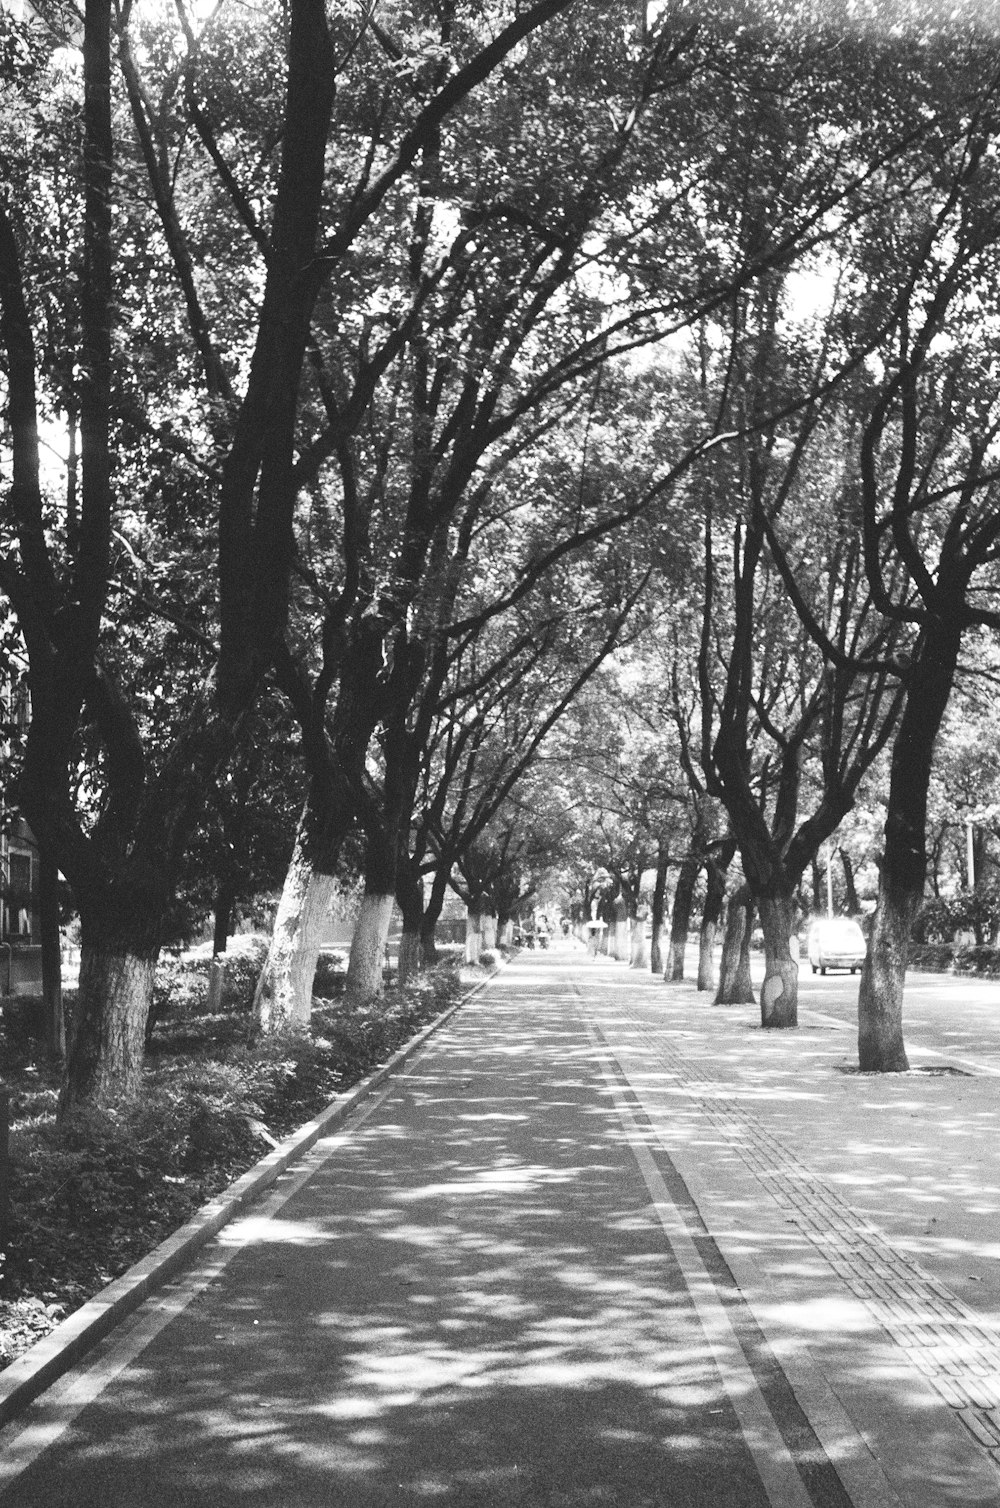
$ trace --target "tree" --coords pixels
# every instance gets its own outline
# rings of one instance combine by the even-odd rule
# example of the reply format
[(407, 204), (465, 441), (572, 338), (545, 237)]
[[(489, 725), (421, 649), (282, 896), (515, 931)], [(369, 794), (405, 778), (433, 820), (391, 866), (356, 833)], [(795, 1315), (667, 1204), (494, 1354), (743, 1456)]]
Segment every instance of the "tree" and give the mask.
[[(1000, 416), (990, 399), (997, 354), (982, 338), (982, 299), (995, 288), (995, 233), (984, 215), (984, 203), (996, 203), (993, 168), (979, 169), (979, 141), (973, 137), (956, 171), (948, 211), (938, 226), (957, 247), (942, 267), (923, 265), (927, 281), (901, 325), (897, 360), (872, 408), (861, 447), (866, 569), (881, 611), (914, 631), (905, 670), (906, 704), (893, 747), (878, 903), (859, 993), (859, 1061), (864, 1071), (901, 1071), (908, 1067), (902, 1033), (902, 996), (911, 931), (925, 884), (927, 800), (936, 742), (959, 667), (963, 636), (979, 627), (999, 627), (996, 564), (1000, 525), (991, 449), (1000, 430)], [(947, 327), (949, 351), (934, 353), (934, 337)], [(970, 272), (977, 274), (975, 306), (968, 301)], [(959, 301), (966, 303), (961, 324), (954, 318)]]
[[(162, 88), (140, 78), (132, 7), (113, 13), (110, 0), (87, 0), (82, 45), (81, 153), (65, 153), (74, 170), (67, 190), (78, 215), (79, 274), (60, 367), (77, 372), (72, 412), (79, 415), (79, 488), (64, 518), (51, 519), (44, 494), (38, 442), (46, 375), (37, 355), (40, 296), (32, 281), (48, 231), (37, 210), (57, 196), (39, 192), (30, 156), (7, 136), (7, 187), (0, 209), (0, 337), (5, 355), (13, 480), (5, 495), (0, 587), (15, 610), (29, 658), (32, 711), (19, 795), (28, 820), (71, 884), (80, 910), (83, 948), (78, 1011), (62, 1104), (109, 1099), (136, 1091), (154, 967), (179, 861), (200, 794), (228, 758), (274, 654), (285, 624), (304, 442), (298, 427), (314, 313), (322, 292), (449, 115), (500, 61), (571, 1), (544, 0), (514, 14), (499, 6), (494, 37), (463, 31), (454, 66), (435, 88), (422, 73), (420, 26), (388, 66), (370, 17), (308, 0), (290, 0), (283, 42), (284, 78), (262, 95), (268, 171), (248, 191), (204, 105), (199, 67), (210, 76), (225, 22), (217, 15), (198, 37), (181, 11), (178, 47), (151, 45), (143, 60)], [(115, 442), (128, 423), (153, 435), (165, 451), (198, 470), (211, 491), (207, 536), (218, 565), (218, 612), (208, 626), (207, 669), (194, 710), (155, 767), (145, 754), (142, 710), (110, 672), (106, 653), (113, 556), (123, 501)], [(179, 435), (130, 363), (128, 343), (116, 339), (115, 310), (127, 308), (123, 225), (137, 244), (161, 249), (158, 272), (200, 390), (181, 407), (187, 431)], [(362, 96), (369, 71), (394, 78), (366, 153), (352, 137), (334, 194), (326, 166), (338, 77), (349, 69)], [(20, 101), (37, 130), (52, 81), (52, 58), (5, 15), (5, 41), (18, 53)], [(224, 240), (222, 222), (257, 251), (224, 318), (210, 319), (203, 295)], [(84, 717), (92, 718), (102, 744), (100, 815), (90, 827), (73, 800), (73, 741)], [(221, 220), (202, 246), (184, 223), (183, 188), (205, 192), (207, 159)], [(189, 125), (204, 154), (192, 179), (171, 172), (171, 150), (184, 158)], [(69, 144), (77, 101), (69, 73), (60, 97)], [(360, 422), (362, 411), (330, 420), (341, 443)], [(245, 109), (229, 140), (237, 157), (247, 140)], [(144, 197), (128, 197), (137, 160), (149, 185)], [(113, 56), (121, 58), (123, 95), (116, 93)]]
[[(995, 133), (998, 99), (993, 63), (974, 48), (962, 48), (955, 68), (957, 108), (943, 110), (943, 131), (930, 145), (924, 170), (904, 211), (881, 225), (879, 279), (891, 276), (895, 285), (891, 336), (871, 363), (856, 436), (858, 519), (864, 569), (874, 607), (897, 632), (896, 668), (907, 697), (893, 743), (878, 902), (859, 994), (859, 1061), (864, 1071), (901, 1071), (908, 1067), (902, 1031), (902, 999), (910, 935), (925, 883), (927, 798), (935, 744), (957, 673), (964, 634), (981, 627), (997, 627), (995, 556), (1000, 535), (992, 458), (1000, 418), (993, 403), (996, 357), (988, 316), (996, 287), (997, 177), (988, 145)], [(852, 661), (803, 607), (787, 560), (782, 574), (810, 634), (837, 672), (852, 668)]]
[[(555, 28), (529, 70), (519, 61), (502, 75), (502, 88), (428, 139), (420, 159), (419, 196), (399, 208), (388, 260), (383, 246), (355, 275), (379, 280), (378, 298), (399, 300), (408, 314), (373, 350), (373, 328), (336, 326), (329, 364), (346, 380), (321, 385), (328, 414), (365, 410), (366, 424), (349, 437), (316, 444), (312, 458), (330, 463), (312, 497), (314, 551), (278, 674), (302, 721), (311, 786), (303, 843), (318, 886), (332, 869), (353, 822), (363, 825), (368, 850), (366, 898), (356, 935), (360, 964), (348, 984), (363, 992), (388, 918), (402, 831), (422, 756), (411, 735), (423, 720), (415, 707), (442, 635), (459, 643), (539, 589), (579, 549), (627, 521), (629, 510), (605, 505), (582, 517), (578, 487), (553, 486), (529, 508), (505, 477), (515, 466), (523, 479), (558, 425), (588, 397), (594, 372), (621, 346), (646, 337), (647, 309), (618, 314), (597, 274), (612, 277), (625, 250), (622, 243), (595, 255), (593, 237), (603, 219), (623, 215), (634, 187), (637, 125), (661, 93), (682, 88), (687, 32), (675, 39), (667, 28), (648, 50), (634, 47), (629, 29), (612, 40), (596, 9), (594, 30)], [(274, 958), (268, 962), (264, 996), (283, 993)], [(448, 15), (441, 17), (440, 47), (452, 43)], [(380, 780), (368, 780), (368, 760), (381, 764)]]

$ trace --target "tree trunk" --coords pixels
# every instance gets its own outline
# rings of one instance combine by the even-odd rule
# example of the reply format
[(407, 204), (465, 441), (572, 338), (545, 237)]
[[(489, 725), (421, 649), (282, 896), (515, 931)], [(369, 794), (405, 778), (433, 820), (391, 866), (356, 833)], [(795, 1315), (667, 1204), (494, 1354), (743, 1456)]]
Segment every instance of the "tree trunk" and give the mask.
[(47, 851), (41, 849), (39, 871), (39, 900), (42, 979), (47, 1051), (51, 1060), (56, 1063), (64, 1063), (66, 1049), (61, 976), (62, 961), (59, 925), (58, 868)]
[[(912, 923), (921, 898), (910, 887), (893, 885), (883, 878), (859, 989), (859, 1067), (866, 1072), (906, 1072), (909, 1066), (903, 1039), (902, 1022), (902, 1000)], [(862, 993), (866, 1007), (861, 1008)]]
[(684, 979), (685, 956), (695, 889), (700, 865), (696, 854), (689, 852), (685, 857), (680, 867), (674, 897), (671, 919), (670, 950), (666, 976), (671, 982), (680, 982)]
[(714, 950), (717, 932), (723, 909), (725, 896), (725, 877), (723, 871), (713, 858), (707, 864), (706, 885), (706, 895), (700, 931), (697, 987), (699, 991), (709, 991), (715, 988)]
[(353, 936), (346, 982), (346, 995), (351, 1004), (363, 1004), (382, 995), (384, 986), (383, 970), (386, 946), (395, 898), (393, 894), (365, 891)]
[(314, 868), (306, 853), (303, 824), (299, 830), (276, 915), (268, 953), (258, 980), (253, 1003), (254, 1032), (266, 1035), (292, 1027), (307, 1028), (311, 1018), (312, 991), (324, 923), (331, 913), (337, 886), (333, 875)]
[(790, 941), (795, 917), (795, 897), (784, 895), (762, 895), (758, 901), (765, 951), (765, 978), (760, 992), (761, 1023), (764, 1028), (789, 1028), (797, 1026), (797, 999), (798, 969), (797, 946), (794, 957)]
[(961, 612), (939, 612), (934, 632), (928, 627), (919, 658), (914, 662), (905, 707), (893, 748), (883, 860), (880, 873), (879, 896), (859, 989), (859, 1066), (866, 1072), (903, 1072), (909, 1067), (902, 1032), (903, 994), (912, 923), (923, 896), (926, 870), (927, 798), (935, 741), (953, 684), (961, 641)]
[(471, 908), (467, 911), (465, 945), (465, 962), (474, 965), (479, 963), (482, 947), (482, 914), (477, 910)]
[(845, 882), (845, 908), (848, 915), (856, 916), (860, 910), (852, 862), (849, 854), (841, 847), (838, 851), (840, 856)]
[(222, 1005), (223, 990), (225, 981), (225, 955), (214, 955), (209, 966), (208, 981), (207, 1010), (209, 1015), (217, 1014), (221, 1011)]
[(439, 960), (436, 938), (437, 917), (426, 913), (420, 929), (420, 955), (423, 968), (432, 968)]
[(231, 934), (236, 895), (235, 885), (231, 879), (225, 878), (218, 884), (215, 895), (213, 919), (213, 956), (224, 954), (227, 950), (228, 939)]
[(415, 979), (424, 967), (424, 955), (420, 931), (407, 930), (404, 925), (400, 941), (397, 975), (398, 983), (404, 985)]
[(655, 976), (664, 973), (664, 962), (662, 954), (662, 936), (665, 911), (666, 883), (669, 864), (666, 849), (661, 847), (659, 851), (651, 911), (650, 970)]
[(102, 1107), (135, 1097), (140, 1088), (147, 1020), (150, 1014), (158, 949), (144, 940), (129, 947), (123, 938), (114, 936), (81, 918), (81, 959), (78, 992), (64, 1082), (59, 1103), (60, 1118), (87, 1103)]
[(647, 945), (646, 928), (646, 914), (645, 907), (640, 907), (633, 924), (630, 967), (644, 971), (649, 965), (649, 949)]
[(448, 871), (443, 867), (435, 872), (431, 885), (420, 929), (421, 955), (424, 968), (433, 967), (438, 961), (438, 954), (436, 942), (436, 929), (446, 896)]
[(618, 961), (625, 962), (629, 960), (631, 949), (631, 919), (628, 913), (628, 906), (624, 898), (618, 897), (614, 905), (614, 936), (610, 950), (614, 958)]
[(755, 1000), (750, 976), (750, 946), (754, 909), (754, 904), (748, 887), (743, 883), (730, 898), (723, 944), (719, 984), (714, 1004), (721, 1005), (753, 1004)]
[(397, 872), (397, 903), (401, 912), (402, 924), (397, 977), (401, 986), (417, 976), (423, 965), (423, 955), (421, 933), (425, 915), (422, 877), (411, 870), (407, 856), (401, 857)]
[(495, 951), (497, 942), (497, 918), (495, 914), (489, 912), (482, 915), (482, 947), (484, 951)]

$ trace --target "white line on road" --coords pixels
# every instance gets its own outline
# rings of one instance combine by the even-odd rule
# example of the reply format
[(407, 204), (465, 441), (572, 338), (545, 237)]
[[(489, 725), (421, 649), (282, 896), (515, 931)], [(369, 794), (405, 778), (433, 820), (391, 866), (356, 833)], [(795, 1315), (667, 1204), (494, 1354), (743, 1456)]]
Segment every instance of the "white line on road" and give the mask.
[(610, 1067), (606, 1047), (594, 1027), (588, 1023), (588, 1035), (599, 1057), (603, 1077), (652, 1200), (655, 1212), (677, 1261), (714, 1358), (720, 1378), (735, 1413), (771, 1505), (775, 1508), (815, 1508), (812, 1500), (759, 1387), (709, 1273), (701, 1259), (681, 1212), (676, 1207)]

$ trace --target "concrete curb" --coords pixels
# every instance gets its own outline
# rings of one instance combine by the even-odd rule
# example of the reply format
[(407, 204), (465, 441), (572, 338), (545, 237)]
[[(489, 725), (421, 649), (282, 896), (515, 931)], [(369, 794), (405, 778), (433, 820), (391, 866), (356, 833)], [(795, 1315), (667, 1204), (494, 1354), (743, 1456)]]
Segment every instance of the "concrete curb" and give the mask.
[(475, 984), (459, 1000), (436, 1017), (383, 1064), (323, 1110), (318, 1117), (300, 1127), (165, 1240), (77, 1310), (0, 1373), (0, 1428), (17, 1416), (29, 1403), (75, 1364), (156, 1289), (178, 1272), (191, 1257), (318, 1141), (393, 1074), (444, 1024), (490, 983), (491, 976)]

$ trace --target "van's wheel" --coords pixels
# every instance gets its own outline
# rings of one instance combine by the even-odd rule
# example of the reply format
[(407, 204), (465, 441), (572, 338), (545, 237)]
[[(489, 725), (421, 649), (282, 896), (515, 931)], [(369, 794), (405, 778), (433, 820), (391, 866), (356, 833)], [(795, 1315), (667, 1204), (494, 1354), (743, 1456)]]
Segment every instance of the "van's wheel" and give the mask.
[(855, 967), (851, 967), (850, 972), (852, 976), (857, 972), (856, 968)]
[(821, 966), (819, 971), (822, 977), (826, 975), (826, 966)]
[(813, 965), (811, 966), (813, 975), (817, 974), (817, 965)]

